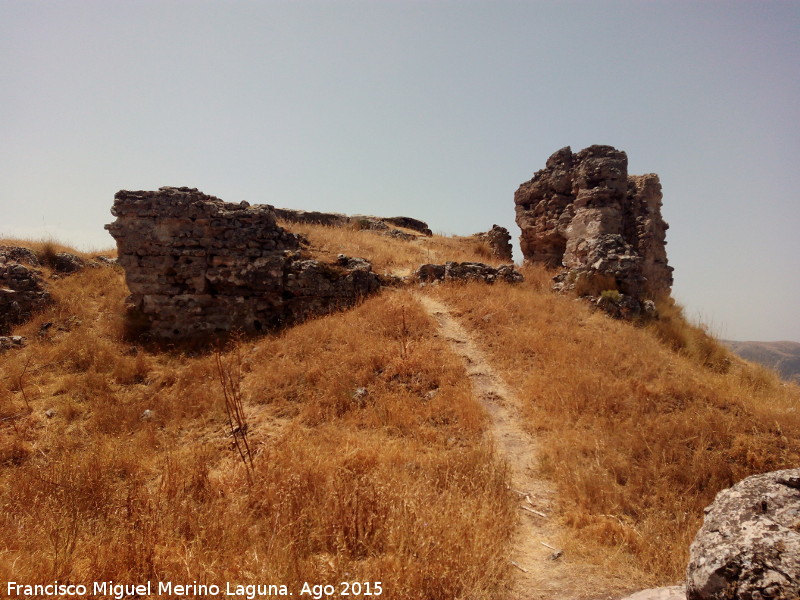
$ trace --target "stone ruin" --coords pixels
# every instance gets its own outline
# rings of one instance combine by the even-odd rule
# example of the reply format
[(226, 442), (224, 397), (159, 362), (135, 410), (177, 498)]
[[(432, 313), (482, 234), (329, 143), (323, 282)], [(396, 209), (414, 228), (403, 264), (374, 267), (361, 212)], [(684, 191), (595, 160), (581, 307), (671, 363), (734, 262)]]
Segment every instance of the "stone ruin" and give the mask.
[(450, 261), (444, 264), (425, 264), (420, 266), (413, 275), (413, 279), (423, 284), (435, 284), (448, 281), (479, 281), (490, 284), (500, 281), (508, 283), (519, 283), (524, 281), (524, 276), (511, 265), (502, 265), (495, 268), (483, 263), (473, 262), (458, 262)]
[(68, 252), (41, 253), (43, 257), (41, 261), (35, 252), (29, 248), (24, 247), (0, 245), (0, 352), (23, 347), (26, 343), (26, 338), (22, 336), (9, 336), (13, 328), (28, 321), (38, 312), (54, 302), (41, 268), (45, 266), (52, 270), (48, 279), (57, 279), (80, 271), (87, 267), (96, 267), (115, 264), (115, 260), (102, 256), (95, 257), (95, 261), (89, 261)]
[(499, 260), (510, 262), (513, 260), (513, 249), (511, 243), (511, 236), (506, 228), (494, 224), (489, 231), (477, 233), (472, 236), (479, 241), (484, 242), (489, 246), (493, 256)]
[[(667, 265), (665, 233), (668, 227), (661, 215), (661, 186), (657, 175), (628, 176), (626, 153), (609, 146), (594, 145), (574, 154), (568, 146), (556, 152), (548, 160), (545, 168), (535, 173), (532, 179), (519, 187), (515, 194), (516, 221), (522, 231), (520, 242), (525, 261), (562, 269), (555, 279), (554, 288), (560, 291), (571, 290), (578, 294), (626, 308), (621, 316), (635, 316), (643, 301), (670, 295), (673, 269)], [(611, 293), (599, 298), (604, 291)]]
[(4, 246), (0, 246), (0, 336), (6, 336), (11, 332), (11, 328), (28, 320), (37, 311), (51, 303), (52, 299), (41, 273), (36, 267), (42, 266), (35, 254), (27, 248)]
[(308, 258), (301, 250), (302, 238), (277, 225), (273, 206), (227, 203), (190, 187), (163, 187), (156, 191), (121, 191), (116, 194), (112, 213), (117, 219), (106, 227), (117, 242), (119, 263), (124, 269), (130, 294), (128, 305), (131, 315), (141, 319), (143, 328), (156, 338), (188, 338), (229, 331), (257, 332), (297, 322), (309, 317), (351, 306), (380, 287), (380, 280), (367, 261), (340, 256), (336, 263), (326, 263)]

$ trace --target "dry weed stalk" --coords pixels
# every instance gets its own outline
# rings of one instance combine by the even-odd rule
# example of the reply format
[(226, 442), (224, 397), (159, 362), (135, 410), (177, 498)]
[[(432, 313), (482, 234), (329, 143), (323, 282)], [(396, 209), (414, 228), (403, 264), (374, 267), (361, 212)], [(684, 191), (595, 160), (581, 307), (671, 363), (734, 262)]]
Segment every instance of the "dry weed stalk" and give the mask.
[(230, 432), (235, 447), (247, 471), (248, 480), (252, 485), (252, 476), (254, 469), (253, 457), (248, 440), (248, 426), (243, 404), (241, 386), (243, 377), (240, 345), (236, 339), (230, 360), (226, 363), (223, 359), (220, 351), (215, 351), (215, 360), (218, 376), (222, 389)]
[(21, 393), (27, 409), (29, 413), (33, 411), (32, 410), (29, 400), (25, 391), (24, 382), (24, 378), (26, 374), (31, 361), (31, 357), (29, 354), (25, 363), (21, 373), (18, 378), (17, 385)]
[(52, 577), (56, 579), (64, 579), (69, 576), (72, 566), (72, 561), (78, 541), (80, 529), (80, 516), (74, 502), (68, 502), (52, 512), (56, 521), (47, 533), (50, 541), (52, 554)]
[(407, 359), (410, 342), (410, 331), (406, 319), (406, 310), (404, 305), (401, 311), (401, 325), (400, 336), (401, 356), (403, 360)]

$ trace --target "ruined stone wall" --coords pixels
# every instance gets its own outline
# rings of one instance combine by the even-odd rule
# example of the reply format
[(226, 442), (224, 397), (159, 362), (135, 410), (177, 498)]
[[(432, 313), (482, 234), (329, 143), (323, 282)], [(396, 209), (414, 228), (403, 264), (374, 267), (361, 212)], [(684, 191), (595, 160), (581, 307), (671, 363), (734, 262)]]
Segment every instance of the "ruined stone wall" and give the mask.
[(672, 268), (667, 265), (665, 233), (668, 226), (661, 216), (661, 186), (657, 175), (628, 176), (627, 155), (611, 146), (592, 146), (574, 154), (568, 146), (556, 152), (548, 160), (545, 168), (537, 172), (531, 180), (521, 185), (515, 194), (516, 220), (522, 231), (521, 247), (525, 260), (563, 269), (557, 278), (556, 289), (572, 289), (583, 295), (596, 295), (605, 290), (616, 290), (637, 299), (651, 299), (671, 293)]
[(478, 281), (490, 284), (500, 281), (508, 283), (518, 283), (524, 281), (524, 276), (511, 265), (502, 265), (496, 268), (486, 264), (477, 262), (461, 262), (449, 261), (444, 264), (423, 264), (414, 272), (413, 280), (425, 284), (434, 284), (452, 281)]
[(27, 248), (0, 246), (0, 336), (8, 335), (13, 327), (25, 322), (37, 311), (48, 305), (52, 300), (39, 270), (33, 268), (39, 266), (39, 262), (34, 253)]
[(120, 265), (124, 268), (130, 292), (129, 307), (143, 317), (151, 333), (159, 338), (186, 338), (209, 333), (239, 330), (254, 332), (272, 328), (352, 305), (361, 297), (378, 289), (380, 282), (367, 261), (352, 261), (343, 256), (338, 263), (330, 264), (304, 258), (301, 251), (301, 238), (278, 226), (273, 208), (267, 205), (230, 204), (192, 188), (161, 187), (158, 191), (121, 191), (116, 194), (112, 212), (117, 219), (106, 227), (117, 242)]
[(493, 227), (488, 231), (475, 234), (472, 237), (484, 242), (488, 245), (494, 257), (500, 260), (510, 262), (513, 260), (513, 249), (511, 243), (511, 236), (506, 228), (493, 224)]

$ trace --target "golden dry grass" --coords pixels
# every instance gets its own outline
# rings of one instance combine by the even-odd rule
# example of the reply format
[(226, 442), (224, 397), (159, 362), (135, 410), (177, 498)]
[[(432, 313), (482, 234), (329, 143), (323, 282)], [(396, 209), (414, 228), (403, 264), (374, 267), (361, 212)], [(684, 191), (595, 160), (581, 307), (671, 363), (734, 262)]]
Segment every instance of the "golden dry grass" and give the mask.
[[(252, 479), (232, 448), (214, 354), (148, 351), (123, 340), (122, 304), (126, 291), (119, 268), (89, 269), (51, 282), (56, 304), (16, 331), (31, 341), (25, 349), (0, 356), (0, 578), (31, 583), (58, 580), (138, 582), (146, 580), (285, 584), (297, 594), (303, 582), (382, 581), (385, 596), (393, 598), (468, 598), (499, 599), (508, 574), (508, 540), (513, 527), (514, 505), (506, 486), (505, 469), (484, 441), (485, 415), (473, 399), (460, 362), (432, 334), (433, 324), (405, 291), (375, 297), (349, 312), (314, 320), (282, 333), (244, 342), (220, 355), (224, 369), (235, 374), (238, 368), (254, 462)], [(39, 336), (42, 323), (54, 323)]]
[(62, 252), (66, 252), (74, 254), (86, 259), (90, 259), (99, 254), (115, 257), (117, 253), (116, 248), (105, 248), (94, 251), (79, 251), (72, 247), (64, 244), (51, 237), (45, 237), (37, 240), (23, 240), (15, 238), (0, 238), (0, 246), (22, 246), (31, 249), (43, 265), (49, 265), (56, 253)]
[[(473, 398), (462, 364), (434, 334), (435, 325), (406, 290), (375, 296), (352, 311), (313, 320), (285, 332), (239, 343), (219, 356), (229, 375), (239, 372), (254, 466), (251, 475), (234, 450), (214, 354), (146, 348), (125, 341), (122, 305), (127, 292), (120, 269), (101, 267), (51, 281), (56, 304), (13, 332), (29, 337), (28, 348), (0, 355), (0, 578), (31, 583), (59, 580), (271, 582), (297, 587), (301, 582), (382, 581), (387, 598), (504, 599), (515, 505), (507, 490), (507, 470), (485, 443), (486, 416)], [(522, 285), (449, 285), (426, 288), (451, 306), (519, 397), (526, 400), (525, 423), (545, 449), (540, 472), (558, 487), (568, 560), (592, 561), (634, 585), (671, 583), (681, 578), (689, 544), (714, 493), (749, 474), (796, 465), (800, 456), (799, 388), (782, 384), (772, 373), (734, 359), (700, 329), (688, 325), (676, 305), (662, 305), (662, 319), (645, 328), (613, 321), (578, 301), (550, 293), (550, 272), (529, 267)], [(488, 259), (472, 240), (434, 236), (407, 243), (366, 231), (294, 225), (327, 255), (342, 253), (373, 259), (377, 271), (404, 273), (424, 262)]]
[(516, 286), (440, 286), (434, 293), (455, 308), (519, 396), (527, 401), (527, 427), (542, 440), (544, 451), (540, 472), (556, 483), (562, 504), (561, 519), (570, 529), (564, 542), (570, 554), (605, 563), (607, 569), (642, 585), (666, 584), (681, 580), (687, 562), (688, 548), (702, 520), (703, 509), (718, 491), (751, 474), (796, 466), (800, 460), (800, 389), (781, 383), (773, 373), (735, 359), (697, 327), (688, 326), (676, 307), (665, 306), (665, 319), (645, 328), (612, 320), (574, 299), (547, 293), (550, 274), (539, 268), (526, 268), (527, 283)]
[(419, 235), (409, 230), (404, 231), (417, 235), (417, 239), (411, 242), (393, 238), (385, 235), (381, 232), (364, 229), (307, 224), (283, 223), (285, 227), (296, 233), (300, 233), (307, 237), (311, 244), (314, 255), (331, 260), (341, 253), (350, 256), (365, 258), (371, 261), (376, 272), (403, 276), (409, 274), (423, 263), (443, 263), (447, 261), (478, 261), (493, 265), (500, 264), (492, 255), (487, 244), (468, 237), (451, 237), (436, 235), (429, 237)]

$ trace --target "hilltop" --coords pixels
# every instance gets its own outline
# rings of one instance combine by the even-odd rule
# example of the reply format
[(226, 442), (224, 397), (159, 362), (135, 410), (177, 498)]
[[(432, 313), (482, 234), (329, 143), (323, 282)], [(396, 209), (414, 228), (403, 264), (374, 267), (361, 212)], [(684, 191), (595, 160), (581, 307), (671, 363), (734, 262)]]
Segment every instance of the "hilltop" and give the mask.
[[(117, 581), (114, 597), (172, 594), (217, 598), (233, 589), (238, 596), (388, 597), (394, 599), (613, 599), (643, 587), (677, 584), (657, 597), (705, 599), (731, 587), (773, 597), (779, 580), (791, 596), (799, 540), (790, 517), (777, 535), (773, 517), (796, 501), (800, 470), (765, 474), (726, 490), (750, 475), (787, 469), (800, 460), (800, 389), (738, 358), (700, 327), (689, 324), (672, 298), (658, 175), (628, 175), (626, 153), (609, 146), (592, 146), (577, 153), (561, 148), (514, 195), (525, 265), (508, 265), (510, 233), (501, 227), (466, 237), (437, 236), (419, 219), (299, 211), (224, 201), (187, 186), (116, 193), (108, 230), (117, 242), (117, 255), (85, 256), (56, 244), (9, 240), (0, 246), (0, 332), (2, 373), (0, 429), (0, 574), (15, 583)], [(715, 509), (696, 538), (706, 508), (716, 496)], [(23, 586), (21, 595), (59, 595)], [(752, 538), (777, 540), (762, 551)], [(778, 561), (775, 548), (786, 548), (787, 561)]]
[[(678, 307), (667, 300), (658, 306), (659, 319), (638, 323), (617, 320), (581, 301), (551, 292), (553, 272), (541, 265), (523, 267), (524, 283), (460, 282), (384, 288), (347, 310), (320, 316), (281, 330), (232, 339), (216, 349), (140, 342), (130, 336), (123, 305), (128, 293), (120, 267), (87, 268), (63, 276), (42, 259), (41, 272), (54, 301), (12, 332), (27, 338), (28, 346), (0, 354), (0, 503), (0, 576), (9, 581), (166, 581), (284, 585), (297, 594), (304, 583), (380, 582), (385, 596), (394, 599), (617, 598), (633, 590), (681, 581), (690, 543), (714, 494), (748, 475), (797, 465), (800, 455), (799, 391), (768, 371), (739, 360), (701, 329), (687, 323)], [(313, 256), (333, 260), (340, 254), (368, 259), (377, 275), (407, 276), (421, 264), (453, 260), (497, 263), (482, 239), (426, 236), (403, 239), (367, 229), (292, 223), (284, 225), (307, 239)], [(501, 408), (529, 456), (497, 437)], [(5, 239), (4, 245), (27, 246), (43, 258), (54, 253), (52, 245)], [(537, 537), (521, 543), (520, 530)]]

